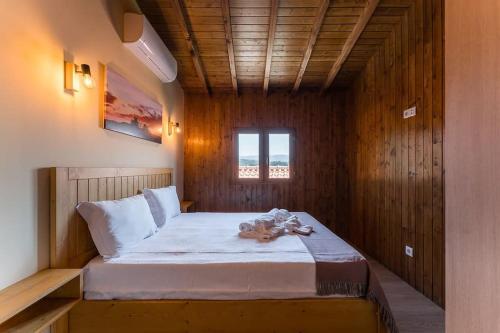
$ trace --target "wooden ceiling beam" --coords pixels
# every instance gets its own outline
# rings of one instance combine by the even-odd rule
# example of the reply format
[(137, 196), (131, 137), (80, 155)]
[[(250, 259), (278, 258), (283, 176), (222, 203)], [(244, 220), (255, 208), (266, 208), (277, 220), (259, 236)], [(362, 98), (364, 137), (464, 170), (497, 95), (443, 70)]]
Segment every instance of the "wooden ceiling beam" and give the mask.
[(271, 68), (272, 58), (276, 29), (278, 14), (279, 0), (272, 0), (269, 25), (269, 30), (267, 44), (267, 49), (265, 66), (265, 70), (263, 90), (265, 95), (267, 95), (269, 88), (269, 84), (271, 72)]
[(229, 61), (231, 77), (232, 84), (233, 90), (238, 95), (238, 89), (237, 76), (235, 64), (235, 60), (233, 42), (231, 20), (229, 0), (221, 0), (221, 5), (223, 13), (224, 26), (225, 32), (225, 36)]
[(308, 44), (301, 63), (297, 77), (295, 81), (293, 89), (293, 93), (297, 92), (300, 86), (312, 53), (315, 44), (323, 23), (324, 18), (329, 7), (330, 1), (328, 0), (323, 0), (320, 6), (317, 14), (315, 20), (309, 39)]
[(199, 78), (202, 83), (203, 89), (209, 94), (211, 93), (210, 89), (202, 62), (200, 56), (196, 41), (193, 36), (190, 26), (188, 17), (184, 10), (183, 0), (171, 0), (174, 11), (183, 36), (186, 41), (188, 48), (194, 64), (195, 69)]
[(344, 63), (347, 59), (352, 50), (369, 21), (373, 14), (379, 3), (379, 0), (368, 0), (366, 5), (363, 11), (353, 29), (342, 48), (341, 53), (332, 66), (330, 70), (326, 80), (322, 87), (321, 92), (323, 93), (330, 87), (341, 68)]

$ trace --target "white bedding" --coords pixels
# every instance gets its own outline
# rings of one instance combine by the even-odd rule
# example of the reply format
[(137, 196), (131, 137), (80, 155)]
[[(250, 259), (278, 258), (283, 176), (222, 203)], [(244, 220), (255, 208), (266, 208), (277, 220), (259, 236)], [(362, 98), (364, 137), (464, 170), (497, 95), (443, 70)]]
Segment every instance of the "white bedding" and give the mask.
[[(285, 236), (266, 243), (260, 243), (253, 239), (243, 239), (238, 237), (238, 225), (243, 221), (256, 217), (261, 213), (190, 213), (181, 215), (169, 220), (157, 234), (141, 242), (130, 253), (104, 261), (102, 257), (96, 257), (85, 267), (84, 286), (84, 295), (85, 299), (238, 299), (278, 299), (316, 297), (315, 272), (315, 261), (298, 236)], [(306, 213), (294, 213), (305, 223), (313, 217)]]

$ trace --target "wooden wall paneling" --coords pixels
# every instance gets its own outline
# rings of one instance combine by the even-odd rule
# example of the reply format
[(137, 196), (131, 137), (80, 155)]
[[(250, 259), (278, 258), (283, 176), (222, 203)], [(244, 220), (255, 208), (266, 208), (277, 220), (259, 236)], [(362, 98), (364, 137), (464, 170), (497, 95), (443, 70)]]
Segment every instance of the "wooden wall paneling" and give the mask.
[[(393, 29), (378, 47), (348, 94), (347, 109), (344, 121), (346, 129), (346, 155), (339, 155), (347, 161), (338, 163), (346, 168), (345, 174), (348, 179), (347, 205), (338, 207), (337, 220), (345, 220), (348, 226), (339, 229), (342, 235), (377, 259), (420, 291), (440, 305), (444, 306), (443, 211), (443, 139), (443, 69), (442, 0), (417, 0), (403, 11), (388, 11), (384, 13), (397, 16), (399, 20), (392, 20)], [(417, 115), (408, 119), (401, 119), (404, 109), (416, 105)], [(404, 252), (405, 244), (414, 248), (414, 258), (408, 257)]]
[[(412, 117), (407, 120), (408, 128), (408, 157), (409, 171), (408, 169), (409, 181), (408, 197), (409, 205), (409, 241), (408, 245), (415, 248), (416, 242), (416, 208), (415, 204), (416, 194), (416, 153), (415, 146), (416, 124), (416, 117)], [(408, 9), (409, 21), (408, 29), (409, 53), (409, 65), (408, 69), (409, 81), (409, 106), (416, 106), (416, 44), (415, 21), (415, 6), (413, 5)], [(416, 262), (415, 257), (408, 257), (408, 281), (412, 286), (416, 287)]]
[[(378, 220), (379, 213), (377, 204), (370, 204), (368, 207), (366, 216), (363, 216), (364, 221), (366, 221), (367, 234), (366, 241), (366, 247), (373, 253), (377, 253), (378, 249), (377, 236), (376, 238), (378, 227), (379, 229)], [(379, 145), (375, 144), (376, 145), (366, 145), (370, 149), (368, 165), (372, 166), (368, 168), (370, 181), (367, 186), (369, 191), (368, 202), (376, 203), (378, 199), (379, 183), (372, 180), (376, 180), (379, 171), (378, 164), (378, 150)], [(366, 83), (364, 90), (368, 95), (363, 106), (365, 108), (372, 106), (377, 105), (376, 93), (374, 93), (376, 81), (375, 64), (373, 60), (370, 60), (367, 67), (369, 68)], [(370, 123), (368, 140), (372, 142), (378, 142), (380, 136), (379, 127), (377, 121), (377, 114), (367, 114)]]
[(394, 225), (395, 245), (394, 249), (395, 257), (395, 274), (402, 276), (403, 265), (404, 247), (402, 240), (402, 182), (402, 169), (404, 149), (402, 148), (403, 142), (403, 121), (400, 111), (407, 107), (403, 105), (403, 94), (400, 89), (403, 80), (402, 75), (402, 38), (401, 20), (395, 27), (394, 32), (394, 62), (395, 78), (393, 81), (393, 89), (395, 97), (395, 108), (393, 112), (395, 118), (396, 134), (394, 137), (395, 143), (395, 148), (396, 152), (394, 156), (395, 163), (394, 188), (394, 198), (395, 220)]
[[(432, 160), (432, 184), (433, 199), (432, 206), (433, 210), (432, 214), (433, 218), (433, 273), (432, 277), (433, 295), (437, 303), (445, 305), (444, 294), (444, 253), (445, 249), (444, 238), (444, 172), (443, 157), (444, 103), (444, 75), (433, 75), (433, 103), (432, 107), (433, 113), (432, 120), (433, 118), (432, 128), (433, 132), (432, 145), (433, 143), (432, 152), (433, 156)], [(444, 5), (442, 1), (433, 1), (433, 13), (435, 20), (433, 27), (433, 73), (444, 73), (443, 56), (438, 56), (444, 54), (444, 45), (443, 32), (444, 20), (443, 9)]]
[(424, 267), (423, 271), (424, 289), (424, 294), (428, 297), (432, 298), (433, 252), (433, 248), (432, 205), (433, 201), (432, 174), (432, 147), (433, 149), (432, 138), (433, 134), (432, 127), (433, 112), (432, 114), (433, 99), (433, 19), (434, 21), (432, 4), (433, 0), (424, 0), (424, 7), (424, 69), (423, 119), (424, 158), (423, 173), (424, 182), (423, 195), (424, 200), (423, 215), (424, 240), (423, 249), (423, 257)]
[(393, 168), (392, 152), (393, 154), (392, 140), (394, 131), (393, 126), (393, 108), (392, 91), (391, 87), (392, 83), (392, 78), (391, 39), (390, 37), (385, 40), (383, 49), (384, 55), (385, 76), (384, 83), (384, 90), (385, 94), (384, 103), (384, 115), (386, 124), (385, 139), (385, 155), (384, 159), (385, 167), (384, 191), (385, 205), (385, 232), (386, 236), (385, 247), (387, 264), (390, 269), (394, 269), (393, 264), (393, 260), (394, 256), (392, 250), (394, 235), (391, 229), (394, 223), (393, 218), (392, 196)]
[[(409, 138), (408, 131), (409, 133), (408, 121), (402, 121), (401, 126), (402, 136), (401, 141), (401, 214), (401, 229), (402, 227), (401, 242), (402, 245), (410, 244), (409, 221), (409, 148)], [(401, 85), (400, 85), (402, 100), (402, 108), (405, 109), (409, 107), (409, 89), (408, 46), (409, 42), (408, 33), (408, 12), (403, 17), (400, 25), (401, 29)], [(409, 281), (409, 265), (408, 260), (403, 259), (406, 254), (402, 253), (402, 260), (401, 275), (404, 280)]]
[[(321, 96), (317, 93), (309, 92), (300, 93), (293, 97), (287, 92), (274, 92), (263, 100), (261, 91), (242, 89), (239, 97), (230, 94), (216, 93), (211, 98), (193, 92), (186, 96), (185, 115), (186, 128), (185, 139), (185, 196), (197, 201), (197, 209), (201, 211), (266, 211), (276, 206), (296, 210), (306, 210), (327, 224), (334, 226), (335, 213), (331, 204), (335, 199), (335, 158), (336, 144), (334, 130), (337, 104), (335, 96)], [(292, 181), (265, 183), (237, 183), (232, 178), (232, 130), (238, 127), (292, 127), (296, 133), (295, 158), (296, 175)]]
[(424, 244), (423, 240), (424, 236), (423, 203), (424, 199), (423, 182), (423, 145), (424, 141), (423, 134), (423, 118), (424, 114), (423, 103), (423, 88), (424, 52), (423, 37), (424, 21), (423, 0), (415, 0), (416, 14), (416, 21), (415, 25), (416, 31), (416, 75), (415, 79), (416, 85), (416, 101), (417, 113), (415, 117), (416, 126), (415, 141), (416, 165), (416, 210), (416, 236), (415, 249), (416, 267), (416, 289), (423, 291), (424, 252), (423, 251)]

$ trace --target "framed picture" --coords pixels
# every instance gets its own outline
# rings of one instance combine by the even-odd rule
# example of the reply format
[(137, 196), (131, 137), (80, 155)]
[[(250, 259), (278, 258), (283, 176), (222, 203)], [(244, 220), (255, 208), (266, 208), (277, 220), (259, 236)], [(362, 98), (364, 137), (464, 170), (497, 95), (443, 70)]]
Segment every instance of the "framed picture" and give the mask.
[(163, 110), (162, 105), (149, 96), (132, 84), (125, 78), (117, 72), (108, 66), (105, 66), (104, 96), (103, 120), (102, 124), (105, 129), (129, 135), (158, 143), (162, 143), (162, 134), (163, 126), (162, 120)]

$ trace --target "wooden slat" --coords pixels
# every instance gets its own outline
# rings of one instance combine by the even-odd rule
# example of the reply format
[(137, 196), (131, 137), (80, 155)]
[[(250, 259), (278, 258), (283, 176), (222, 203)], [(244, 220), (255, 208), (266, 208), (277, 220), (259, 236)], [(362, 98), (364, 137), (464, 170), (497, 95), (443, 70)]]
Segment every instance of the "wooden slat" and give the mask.
[(342, 49), (341, 54), (333, 64), (331, 69), (325, 82), (322, 87), (322, 92), (323, 92), (330, 87), (341, 68), (344, 63), (348, 57), (354, 46), (364, 30), (365, 27), (372, 16), (380, 0), (367, 0), (367, 4), (359, 18), (353, 30), (347, 39), (347, 40)]
[(235, 62), (232, 31), (230, 9), (229, 0), (221, 0), (221, 5), (224, 18), (224, 22), (225, 36), (229, 61), (231, 75), (231, 79), (233, 90), (238, 95), (238, 87), (236, 71)]
[(298, 91), (308, 64), (315, 44), (323, 22), (326, 13), (328, 9), (330, 4), (330, 0), (323, 0), (318, 10), (315, 20), (309, 39), (308, 44), (306, 48), (298, 74), (294, 84), (293, 91), (295, 93)]
[[(418, 0), (408, 7), (404, 16), (397, 20), (389, 37), (379, 46), (358, 78), (354, 79), (350, 97), (346, 100), (347, 112), (345, 124), (346, 157), (348, 188), (344, 190), (349, 197), (340, 206), (340, 218), (349, 222), (342, 235), (374, 257), (432, 300), (442, 306), (444, 301), (443, 279), (445, 275), (443, 257), (444, 236), (443, 231), (443, 129), (443, 47), (441, 0)], [(417, 116), (402, 120), (402, 111), (413, 106), (417, 106)], [(403, 249), (407, 245), (414, 249), (413, 257), (406, 256)]]
[[(432, 184), (433, 190), (433, 204), (432, 202), (433, 216), (433, 279), (433, 297), (438, 304), (446, 305), (444, 298), (445, 290), (444, 279), (445, 275), (444, 258), (444, 249), (445, 245), (443, 241), (444, 237), (444, 179), (443, 156), (443, 137), (444, 79), (443, 75), (433, 75), (433, 122), (432, 126), (433, 132), (433, 146), (432, 150), (433, 158)], [(443, 54), (444, 44), (444, 14), (444, 5), (443, 1), (433, 1), (435, 21), (433, 23), (433, 73), (443, 73), (444, 59)]]
[(116, 187), (115, 178), (107, 178), (106, 181), (107, 185), (106, 196), (106, 200), (112, 200), (116, 199), (116, 195), (115, 193)]
[(107, 178), (99, 178), (98, 181), (98, 196), (97, 200), (102, 201), (107, 199)]
[(265, 70), (263, 88), (264, 94), (267, 95), (269, 88), (269, 84), (271, 72), (271, 67), (275, 36), (277, 20), (277, 16), (279, 4), (279, 0), (271, 0), (271, 9), (269, 23), (269, 30), (267, 42), (267, 48), (265, 64)]
[(165, 174), (170, 173), (174, 170), (171, 168), (98, 168), (76, 167), (72, 168), (67, 168), (68, 175), (66, 175), (67, 179), (70, 180), (89, 179), (107, 177), (122, 177), (139, 175)]
[(186, 41), (188, 49), (189, 49), (197, 75), (201, 82), (203, 88), (206, 92), (210, 94), (210, 88), (208, 84), (203, 65), (201, 60), (196, 41), (193, 36), (191, 31), (189, 22), (183, 5), (181, 0), (171, 0), (174, 10), (177, 21), (181, 28), (182, 33)]

